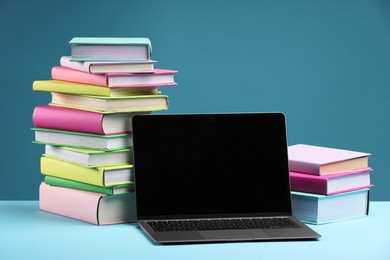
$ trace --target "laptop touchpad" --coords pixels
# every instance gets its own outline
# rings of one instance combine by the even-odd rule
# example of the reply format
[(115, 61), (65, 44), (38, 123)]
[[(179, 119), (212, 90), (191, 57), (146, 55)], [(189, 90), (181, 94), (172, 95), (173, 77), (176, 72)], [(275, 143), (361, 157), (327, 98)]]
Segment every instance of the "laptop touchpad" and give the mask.
[(208, 239), (224, 239), (228, 240), (233, 239), (242, 239), (255, 238), (253, 239), (260, 238), (266, 238), (271, 237), (263, 231), (259, 229), (257, 230), (235, 230), (215, 231), (199, 231), (199, 234)]

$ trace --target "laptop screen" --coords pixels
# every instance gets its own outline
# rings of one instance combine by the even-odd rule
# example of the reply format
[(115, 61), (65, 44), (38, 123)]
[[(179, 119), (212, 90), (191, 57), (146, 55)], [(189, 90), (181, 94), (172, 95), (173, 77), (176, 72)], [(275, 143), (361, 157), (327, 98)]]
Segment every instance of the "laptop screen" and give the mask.
[(291, 215), (291, 208), (285, 118), (282, 113), (235, 113), (227, 114), (136, 115), (133, 119), (133, 132), (135, 179), (138, 219), (156, 218), (205, 217), (222, 216), (228, 217), (237, 216), (250, 216)]

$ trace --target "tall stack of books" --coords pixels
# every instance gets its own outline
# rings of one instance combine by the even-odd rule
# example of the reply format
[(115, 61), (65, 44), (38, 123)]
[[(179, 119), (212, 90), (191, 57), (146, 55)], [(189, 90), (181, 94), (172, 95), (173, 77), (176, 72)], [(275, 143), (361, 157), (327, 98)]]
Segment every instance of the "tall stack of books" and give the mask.
[(322, 224), (336, 221), (349, 219), (368, 215), (369, 205), (369, 191), (373, 186), (370, 180), (370, 176), (373, 169), (368, 166), (369, 153), (303, 144), (288, 146), (289, 165), (292, 195), (292, 206), (294, 215), (299, 219), (305, 222), (315, 224)]
[(44, 144), (46, 149), (40, 160), (41, 172), (45, 177), (40, 186), (39, 201), (41, 210), (100, 225), (135, 221), (135, 207), (132, 144), (132, 117), (137, 114), (142, 114), (168, 109), (168, 97), (162, 94), (158, 87), (175, 85), (174, 76), (178, 71), (154, 68), (156, 61), (151, 60), (151, 41), (147, 38), (83, 38), (77, 37), (70, 40), (71, 55), (61, 57), (59, 66), (53, 66), (51, 72), (52, 79), (33, 81), (33, 90), (50, 92), (52, 98), (50, 104), (35, 107), (33, 114), (35, 137), (35, 143)]

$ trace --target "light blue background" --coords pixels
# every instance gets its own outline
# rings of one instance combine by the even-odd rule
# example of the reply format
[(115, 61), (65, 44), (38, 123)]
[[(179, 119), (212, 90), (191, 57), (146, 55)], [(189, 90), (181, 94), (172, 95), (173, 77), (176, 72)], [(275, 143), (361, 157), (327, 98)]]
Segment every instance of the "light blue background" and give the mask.
[[(194, 112), (281, 111), (287, 115), (289, 144), (304, 143), (368, 152), (372, 153), (369, 164), (375, 170), (372, 176), (372, 200), (390, 200), (390, 175), (389, 170), (390, 121), (390, 2), (385, 0), (323, 1), (318, 0), (278, 1), (212, 1), (208, 0), (190, 1), (115, 0), (107, 1), (98, 0), (34, 1), (2, 0), (0, 4), (1, 58), (0, 83), (1, 91), (1, 136), (2, 140), (1, 159), (1, 180), (0, 199), (38, 199), (38, 186), (43, 178), (39, 170), (39, 159), (44, 150), (43, 146), (32, 144), (33, 137), (31, 116), (35, 106), (48, 104), (51, 96), (47, 93), (37, 93), (32, 91), (33, 80), (50, 79), (51, 66), (58, 65), (60, 56), (71, 54), (68, 42), (74, 36), (150, 37), (153, 45), (153, 58), (159, 62), (157, 67), (178, 70), (176, 80), (180, 86), (161, 88), (170, 98), (169, 113)], [(259, 164), (259, 174), (268, 174), (262, 172)]]
[(318, 241), (293, 241), (285, 242), (279, 241), (257, 242), (196, 244), (161, 246), (153, 244), (135, 223), (128, 223), (113, 225), (98, 226), (73, 219), (37, 210), (39, 204), (35, 201), (0, 201), (0, 259), (5, 260), (43, 260), (50, 259), (61, 260), (84, 259), (103, 260), (110, 259), (163, 260), (211, 260), (261, 260), (265, 259), (278, 260), (327, 260), (331, 259), (364, 260), (390, 260), (389, 244), (390, 236), (390, 226), (387, 219), (390, 214), (390, 202), (374, 202), (370, 204), (370, 216), (323, 225), (308, 225), (322, 236)]

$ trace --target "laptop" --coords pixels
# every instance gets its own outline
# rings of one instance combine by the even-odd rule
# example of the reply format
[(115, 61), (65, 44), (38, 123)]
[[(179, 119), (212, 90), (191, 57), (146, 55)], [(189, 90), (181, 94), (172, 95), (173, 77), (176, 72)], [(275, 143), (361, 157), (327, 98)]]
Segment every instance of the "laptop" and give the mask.
[(175, 243), (191, 243), (237, 241), (317, 239), (320, 235), (292, 216), (285, 117), (283, 113), (274, 112), (270, 113), (230, 113), (208, 114), (159, 114), (137, 115), (132, 118), (137, 221), (142, 230), (156, 243), (166, 244)]

